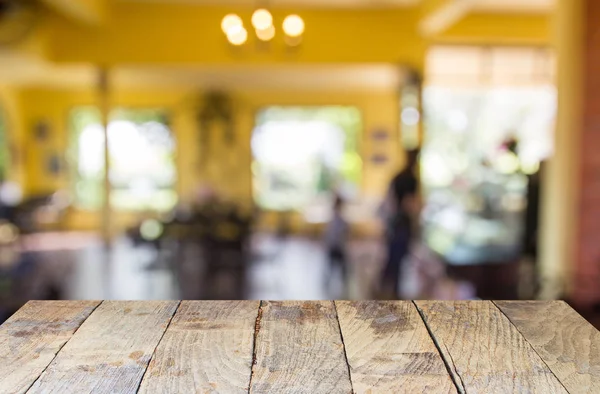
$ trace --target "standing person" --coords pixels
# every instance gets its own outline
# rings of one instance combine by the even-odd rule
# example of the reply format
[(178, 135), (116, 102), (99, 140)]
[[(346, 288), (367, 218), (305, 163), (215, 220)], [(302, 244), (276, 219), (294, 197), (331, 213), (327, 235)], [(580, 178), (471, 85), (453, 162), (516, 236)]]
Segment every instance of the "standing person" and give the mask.
[(381, 290), (390, 291), (399, 299), (398, 285), (402, 262), (409, 252), (410, 241), (413, 236), (416, 223), (415, 219), (418, 208), (418, 200), (417, 196), (418, 188), (417, 171), (419, 156), (419, 150), (411, 150), (406, 153), (407, 159), (407, 164), (392, 180), (388, 189), (386, 217), (387, 232), (386, 236), (387, 244), (387, 252), (386, 265), (381, 278)]
[(345, 248), (349, 227), (342, 215), (344, 201), (339, 195), (335, 197), (332, 217), (327, 226), (325, 233), (325, 241), (329, 263), (329, 273), (326, 277), (328, 283), (335, 268), (339, 267), (341, 271), (345, 289), (348, 284), (348, 271)]

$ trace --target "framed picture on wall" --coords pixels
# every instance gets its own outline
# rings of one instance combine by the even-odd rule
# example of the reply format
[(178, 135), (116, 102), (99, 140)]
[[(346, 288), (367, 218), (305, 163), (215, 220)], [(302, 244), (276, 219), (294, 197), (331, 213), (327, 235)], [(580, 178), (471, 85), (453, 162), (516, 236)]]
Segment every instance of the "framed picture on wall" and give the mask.
[(35, 140), (39, 142), (43, 142), (47, 140), (49, 137), (51, 130), (51, 128), (49, 122), (45, 120), (40, 120), (34, 125), (33, 132)]
[(388, 163), (389, 159), (387, 155), (383, 154), (376, 154), (372, 155), (370, 160), (371, 162), (372, 163), (376, 165), (383, 165), (387, 163)]
[(53, 153), (49, 154), (47, 158), (46, 168), (46, 172), (51, 175), (55, 176), (59, 175), (62, 171), (63, 163), (61, 156), (57, 153)]
[(371, 138), (375, 141), (387, 141), (389, 138), (389, 134), (386, 128), (377, 128), (373, 130), (371, 134)]

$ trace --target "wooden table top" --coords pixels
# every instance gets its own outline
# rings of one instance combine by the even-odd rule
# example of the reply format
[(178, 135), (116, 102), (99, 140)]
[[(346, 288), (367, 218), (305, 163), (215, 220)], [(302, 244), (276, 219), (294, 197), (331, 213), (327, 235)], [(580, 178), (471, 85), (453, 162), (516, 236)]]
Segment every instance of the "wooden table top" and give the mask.
[(534, 393), (600, 393), (600, 332), (562, 301), (535, 302), (447, 301), (283, 301), (30, 301), (0, 327), (0, 393), (349, 393)]

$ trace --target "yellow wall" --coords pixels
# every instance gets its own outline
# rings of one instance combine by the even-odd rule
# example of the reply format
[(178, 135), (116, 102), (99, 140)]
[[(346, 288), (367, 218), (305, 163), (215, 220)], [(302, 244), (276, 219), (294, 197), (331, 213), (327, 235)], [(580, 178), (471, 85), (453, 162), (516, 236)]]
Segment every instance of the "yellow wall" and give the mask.
[(22, 131), (20, 104), (18, 99), (18, 95), (14, 88), (9, 88), (4, 86), (0, 86), (0, 111), (2, 112), (6, 125), (7, 139), (11, 146), (11, 161), (8, 174), (3, 174), (10, 180), (23, 184), (25, 173), (23, 165), (23, 159), (20, 148), (22, 146), (24, 137)]
[[(362, 190), (365, 197), (378, 199), (382, 196), (391, 175), (402, 163), (402, 154), (399, 146), (398, 97), (396, 92), (314, 92), (241, 91), (232, 93), (236, 114), (236, 141), (234, 147), (226, 147), (220, 138), (212, 145), (209, 164), (212, 168), (212, 184), (223, 194), (229, 198), (245, 203), (251, 202), (251, 159), (250, 140), (256, 112), (262, 108), (271, 105), (349, 105), (358, 107), (363, 116), (364, 131), (361, 146), (364, 163)], [(21, 107), (21, 122), (24, 127), (26, 138), (24, 142), (26, 179), (25, 188), (27, 193), (51, 192), (60, 188), (71, 188), (69, 173), (53, 177), (46, 169), (46, 158), (53, 152), (64, 152), (68, 145), (67, 116), (73, 106), (94, 104), (97, 99), (92, 90), (61, 90), (28, 88), (19, 92), (19, 103)], [(199, 184), (207, 181), (199, 178), (199, 149), (194, 114), (196, 92), (183, 90), (163, 90), (159, 91), (115, 91), (111, 96), (112, 106), (139, 107), (164, 107), (170, 111), (178, 144), (178, 155), (177, 160), (179, 172), (178, 192), (183, 199), (188, 200)], [(71, 215), (71, 227), (93, 228), (99, 225), (99, 214), (76, 212)], [(37, 142), (33, 136), (33, 127), (40, 120), (46, 120), (51, 126), (52, 134), (47, 142)], [(370, 134), (379, 129), (387, 130), (391, 137), (390, 141), (375, 149)], [(387, 155), (390, 159), (388, 164), (374, 166), (368, 159), (374, 152)], [(117, 214), (117, 227), (131, 221), (131, 215)]]
[[(272, 10), (279, 33), (272, 44), (272, 50), (256, 51), (253, 44), (235, 50), (229, 46), (220, 27), (221, 20), (227, 13), (236, 12), (243, 17), (246, 27), (250, 26), (250, 19), (253, 9), (244, 7), (201, 7), (188, 4), (149, 3), (118, 3), (111, 7), (110, 17), (100, 29), (66, 23), (64, 19), (56, 17), (50, 22), (52, 29), (49, 52), (51, 59), (61, 62), (89, 62), (109, 64), (124, 63), (160, 63), (167, 64), (182, 63), (193, 64), (265, 63), (326, 62), (342, 63), (351, 62), (382, 62), (405, 63), (418, 68), (422, 66), (424, 47), (416, 28), (419, 18), (418, 9), (365, 9), (361, 10), (329, 9)], [(305, 19), (306, 27), (302, 45), (298, 51), (288, 52), (284, 45), (280, 27), (284, 17), (291, 13), (297, 13)]]
[[(248, 29), (253, 8), (243, 7), (201, 6), (182, 3), (136, 3), (116, 2), (111, 5), (109, 17), (101, 27), (94, 27), (70, 23), (58, 14), (48, 20), (48, 54), (50, 59), (59, 62), (90, 62), (98, 64), (139, 64), (148, 63), (171, 64), (179, 63), (188, 64), (344, 63), (388, 62), (406, 64), (422, 70), (427, 43), (444, 41), (495, 44), (548, 44), (551, 40), (550, 15), (489, 14), (471, 13), (441, 34), (425, 39), (421, 37), (418, 28), (424, 12), (418, 7), (394, 9), (329, 9), (325, 8), (290, 10), (275, 8), (273, 14), (279, 32), (268, 50), (257, 50), (252, 40), (241, 48), (231, 48), (220, 29), (221, 18), (231, 12), (240, 13)], [(296, 12), (307, 22), (302, 45), (298, 51), (286, 51), (280, 28), (285, 15)]]
[[(373, 63), (406, 64), (423, 71), (427, 45), (434, 42), (501, 44), (544, 44), (550, 41), (548, 15), (527, 15), (470, 14), (441, 34), (425, 39), (419, 35), (418, 26), (424, 11), (418, 7), (397, 9), (332, 9), (322, 8), (293, 10), (275, 9), (273, 13), (278, 27), (286, 14), (297, 12), (305, 19), (306, 27), (303, 45), (296, 51), (286, 51), (279, 33), (268, 51), (258, 50), (252, 42), (242, 48), (234, 49), (228, 45), (219, 27), (222, 17), (229, 12), (239, 12), (248, 27), (253, 8), (246, 7), (200, 6), (182, 3), (166, 3), (110, 2), (106, 19), (99, 27), (77, 23), (57, 13), (49, 13), (40, 32), (41, 55), (57, 64), (136, 65), (239, 65), (260, 64), (281, 65), (303, 63)], [(235, 91), (238, 135), (236, 147), (215, 155), (219, 160), (212, 161), (212, 178), (219, 180), (218, 187), (232, 198), (249, 201), (251, 193), (250, 161), (251, 157), (249, 141), (255, 113), (259, 108), (270, 105), (355, 105), (362, 111), (365, 130), (362, 147), (365, 166), (363, 188), (366, 195), (381, 196), (392, 172), (402, 163), (398, 142), (398, 100), (395, 92), (329, 92)], [(39, 88), (31, 87), (11, 94), (19, 135), (23, 136), (22, 144), (24, 169), (22, 178), (27, 193), (45, 192), (70, 187), (68, 176), (51, 176), (45, 170), (47, 158), (54, 152), (64, 152), (68, 144), (66, 119), (69, 109), (76, 105), (92, 104), (97, 101), (93, 88), (76, 90)], [(173, 126), (179, 142), (178, 164), (180, 176), (178, 190), (183, 198), (189, 198), (198, 184), (198, 155), (192, 104), (193, 92), (185, 89), (173, 88), (165, 90), (114, 91), (112, 102), (114, 106), (157, 106), (169, 108), (172, 112)], [(48, 120), (54, 131), (48, 143), (39, 143), (33, 139), (33, 127), (39, 120)], [(368, 133), (379, 128), (388, 129), (394, 140), (376, 152)], [(90, 226), (98, 224), (98, 215), (78, 214), (73, 221), (74, 226)], [(372, 153), (385, 154), (395, 159), (388, 164), (375, 167), (368, 161)]]
[(536, 15), (492, 14), (471, 13), (441, 34), (432, 38), (433, 41), (440, 42), (469, 44), (524, 45), (551, 45), (553, 38), (553, 27), (551, 15), (540, 14)]
[[(26, 137), (23, 143), (25, 174), (24, 189), (27, 194), (54, 192), (59, 189), (69, 189), (71, 185), (70, 175), (67, 170), (57, 177), (48, 172), (46, 163), (50, 155), (57, 153), (63, 157), (69, 143), (68, 116), (70, 109), (79, 105), (94, 105), (99, 101), (93, 90), (62, 90), (29, 88), (19, 91), (19, 101), (21, 109), (21, 121)], [(183, 147), (190, 147), (190, 128), (188, 118), (178, 107), (185, 102), (184, 92), (169, 91), (151, 92), (142, 90), (135, 92), (115, 92), (110, 96), (114, 106), (135, 107), (165, 107), (172, 111), (173, 127), (182, 148), (177, 157), (180, 168), (186, 168), (186, 160), (190, 159), (186, 154), (194, 154)], [(79, 228), (98, 228), (100, 224), (99, 213), (83, 212), (74, 212), (70, 217), (70, 227)], [(33, 131), (34, 127), (41, 119), (50, 125), (51, 132), (50, 137), (44, 142), (36, 141)], [(117, 227), (131, 221), (131, 215), (118, 214), (116, 218)], [(180, 190), (186, 185), (184, 175), (179, 185)], [(188, 173), (182, 170), (183, 175)]]

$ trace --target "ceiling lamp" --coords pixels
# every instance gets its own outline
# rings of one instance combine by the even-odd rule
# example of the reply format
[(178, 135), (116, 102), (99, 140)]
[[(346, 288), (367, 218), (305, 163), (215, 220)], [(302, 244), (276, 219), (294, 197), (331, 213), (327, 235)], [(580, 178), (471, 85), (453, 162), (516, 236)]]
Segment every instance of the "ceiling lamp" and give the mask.
[(258, 29), (256, 30), (256, 34), (259, 40), (264, 41), (269, 41), (274, 38), (276, 31), (275, 32), (275, 27), (272, 25), (267, 28), (262, 30)]
[(257, 31), (261, 30), (266, 30), (273, 25), (273, 18), (271, 14), (268, 10), (264, 9), (257, 9), (252, 16), (252, 25)]
[(304, 31), (305, 27), (303, 19), (297, 15), (288, 15), (284, 20), (283, 25), (283, 29), (286, 35), (293, 37), (298, 37), (302, 35)]
[(237, 28), (238, 27), (243, 27), (243, 22), (241, 18), (237, 15), (235, 14), (227, 14), (223, 19), (221, 23), (221, 27), (223, 32), (227, 35), (229, 35), (230, 31)]
[[(270, 41), (275, 37), (276, 31), (272, 14), (266, 8), (259, 8), (252, 13), (251, 22), (258, 40), (264, 42)], [(223, 19), (221, 23), (221, 27), (226, 36), (229, 43), (235, 46), (240, 46), (246, 43), (248, 39), (248, 33), (241, 18), (236, 14), (228, 14)], [(301, 42), (302, 36), (305, 30), (305, 24), (302, 18), (295, 14), (287, 16), (284, 20), (282, 26), (285, 35), (284, 42), (289, 46), (296, 46)]]
[(230, 29), (227, 33), (227, 38), (229, 42), (233, 45), (238, 46), (242, 45), (247, 41), (248, 35), (248, 34), (246, 30), (243, 26), (234, 26), (234, 27)]

